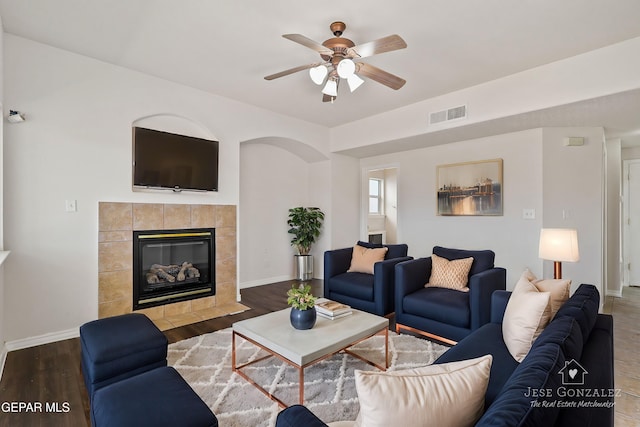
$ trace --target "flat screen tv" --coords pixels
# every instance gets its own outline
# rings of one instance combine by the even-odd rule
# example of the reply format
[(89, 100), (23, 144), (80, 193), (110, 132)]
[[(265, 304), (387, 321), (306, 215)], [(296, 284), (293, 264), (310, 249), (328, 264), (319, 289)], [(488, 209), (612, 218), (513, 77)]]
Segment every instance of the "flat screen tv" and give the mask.
[(219, 145), (218, 141), (204, 139), (138, 127), (133, 127), (133, 187), (155, 188), (162, 189), (204, 191), (218, 191), (218, 157)]

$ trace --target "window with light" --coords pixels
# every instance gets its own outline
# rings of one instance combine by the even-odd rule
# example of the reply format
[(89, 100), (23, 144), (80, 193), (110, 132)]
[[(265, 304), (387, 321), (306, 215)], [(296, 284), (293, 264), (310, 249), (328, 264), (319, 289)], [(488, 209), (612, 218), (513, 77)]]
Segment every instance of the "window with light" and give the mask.
[(383, 215), (383, 180), (376, 178), (369, 178), (369, 214), (378, 215)]

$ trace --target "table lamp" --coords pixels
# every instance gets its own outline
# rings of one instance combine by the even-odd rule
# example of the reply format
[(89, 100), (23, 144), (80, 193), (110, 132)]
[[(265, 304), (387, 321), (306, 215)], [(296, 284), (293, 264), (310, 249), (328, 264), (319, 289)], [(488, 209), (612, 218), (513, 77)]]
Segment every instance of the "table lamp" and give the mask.
[(562, 279), (562, 271), (561, 262), (575, 262), (579, 260), (579, 254), (577, 234), (577, 229), (559, 229), (543, 228), (540, 233), (539, 250), (539, 257), (546, 260), (550, 260), (554, 261), (554, 279)]

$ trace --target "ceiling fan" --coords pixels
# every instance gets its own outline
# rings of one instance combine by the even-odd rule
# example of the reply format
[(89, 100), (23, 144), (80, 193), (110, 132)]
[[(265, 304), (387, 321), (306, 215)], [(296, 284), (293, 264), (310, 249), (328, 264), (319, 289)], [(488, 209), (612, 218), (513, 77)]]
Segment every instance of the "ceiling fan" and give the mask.
[(339, 21), (331, 23), (330, 28), (335, 37), (329, 39), (320, 44), (300, 34), (284, 34), (283, 37), (309, 48), (319, 53), (322, 61), (296, 67), (266, 76), (265, 80), (271, 80), (308, 69), (312, 81), (319, 85), (325, 84), (323, 90), (323, 102), (332, 102), (336, 99), (338, 87), (341, 79), (346, 80), (351, 92), (357, 89), (364, 81), (358, 76), (363, 76), (396, 90), (400, 89), (405, 84), (406, 80), (367, 63), (354, 61), (354, 60), (400, 49), (407, 48), (406, 42), (399, 35), (392, 35), (366, 43), (358, 45), (346, 38), (341, 37), (346, 27), (345, 23)]

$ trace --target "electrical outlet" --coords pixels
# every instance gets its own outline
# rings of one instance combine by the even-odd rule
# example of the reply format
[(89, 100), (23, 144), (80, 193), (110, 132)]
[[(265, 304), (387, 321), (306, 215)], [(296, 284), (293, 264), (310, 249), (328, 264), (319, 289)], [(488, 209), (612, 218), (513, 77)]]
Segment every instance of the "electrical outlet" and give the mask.
[(77, 200), (65, 200), (65, 208), (66, 212), (77, 212)]
[(523, 219), (535, 219), (535, 209), (523, 209)]

